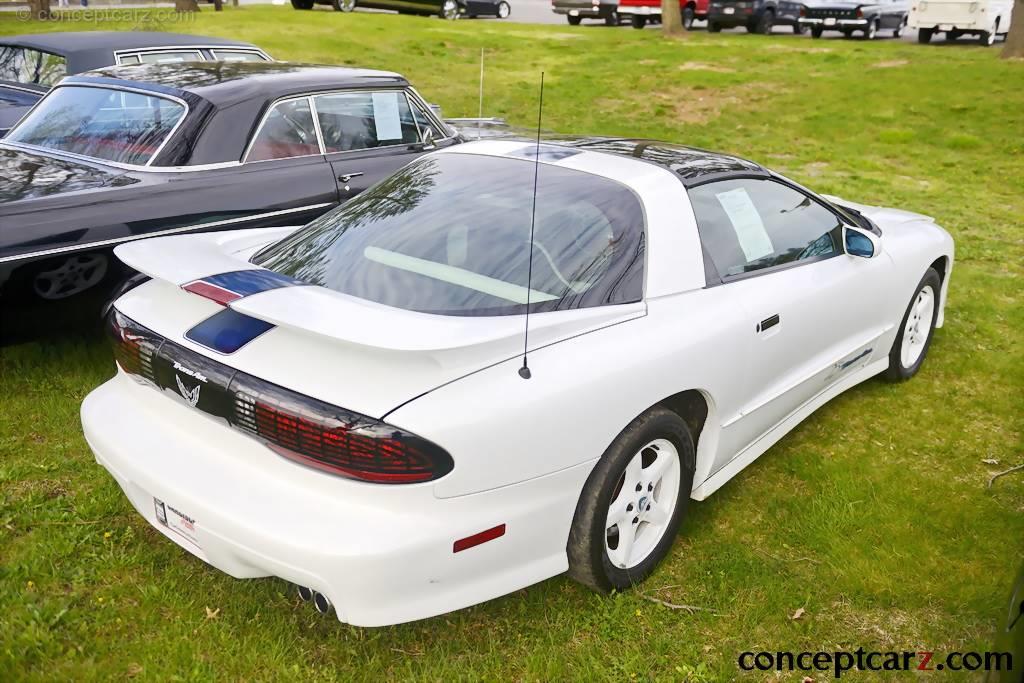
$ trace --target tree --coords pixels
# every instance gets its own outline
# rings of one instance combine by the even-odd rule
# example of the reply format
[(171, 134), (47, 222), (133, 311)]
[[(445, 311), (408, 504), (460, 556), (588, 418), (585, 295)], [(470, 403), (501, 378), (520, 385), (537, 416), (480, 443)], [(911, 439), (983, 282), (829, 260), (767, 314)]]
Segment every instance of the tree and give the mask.
[(683, 25), (679, 0), (661, 0), (662, 16), (662, 31), (665, 36), (671, 36), (675, 37), (682, 36), (685, 32)]
[(198, 0), (175, 0), (175, 12), (196, 12), (200, 10), (198, 3)]
[(50, 0), (29, 0), (29, 6), (32, 18), (38, 20), (46, 20), (51, 17)]
[(1024, 0), (1015, 0), (1013, 11), (1013, 15), (1015, 20), (1011, 25), (1001, 56), (1004, 58), (1024, 58)]
[(221, 0), (213, 0), (215, 12), (221, 12), (223, 9), (223, 1)]

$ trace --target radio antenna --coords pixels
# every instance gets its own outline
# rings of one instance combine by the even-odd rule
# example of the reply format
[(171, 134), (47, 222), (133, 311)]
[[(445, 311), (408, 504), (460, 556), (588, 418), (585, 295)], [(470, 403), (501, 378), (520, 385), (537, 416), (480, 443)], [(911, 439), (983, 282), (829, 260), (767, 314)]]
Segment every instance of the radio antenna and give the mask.
[(544, 72), (541, 72), (535, 154), (534, 177), (531, 214), (528, 274), (524, 331), (523, 364), (517, 373), (524, 379), (530, 379), (532, 374), (528, 366), (527, 352), (528, 344), (530, 305), (530, 297), (532, 289), (532, 271), (537, 195), (542, 117), (543, 107), (544, 83)]
[(478, 120), (477, 124), (478, 132), (478, 141), (481, 137), (481, 130), (483, 115), (484, 78), (484, 48), (481, 46), (480, 57), (479, 92), (479, 99)]

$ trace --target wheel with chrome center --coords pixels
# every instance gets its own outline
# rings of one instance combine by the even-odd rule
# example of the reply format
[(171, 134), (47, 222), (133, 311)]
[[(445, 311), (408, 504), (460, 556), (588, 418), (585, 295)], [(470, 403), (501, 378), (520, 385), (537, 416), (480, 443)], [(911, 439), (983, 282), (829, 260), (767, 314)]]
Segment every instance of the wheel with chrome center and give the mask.
[(503, 0), (498, 4), (497, 13), (498, 18), (502, 19), (509, 18), (511, 11), (509, 3)]
[(683, 517), (693, 483), (694, 465), (694, 448), (688, 427), (679, 415), (666, 408), (658, 406), (644, 413), (620, 433), (595, 467), (587, 481), (578, 504), (567, 548), (571, 577), (601, 592), (625, 589), (646, 578), (669, 551)]
[(919, 284), (902, 320), (899, 332), (890, 353), (890, 365), (885, 374), (889, 379), (897, 381), (906, 380), (916, 374), (924, 360), (930, 345), (938, 312), (939, 296), (941, 288), (941, 278), (933, 268), (929, 268), (924, 277)]
[(458, 4), (455, 0), (445, 0), (442, 6), (441, 13), (441, 18), (448, 20), (455, 20), (459, 18), (460, 14)]
[(85, 291), (99, 284), (107, 274), (108, 264), (107, 257), (101, 254), (78, 254), (70, 257), (50, 267), (36, 272), (32, 279), (32, 289), (37, 296), (46, 300), (57, 300), (67, 298)]
[(348, 13), (354, 11), (358, 0), (333, 0), (332, 5), (335, 10)]

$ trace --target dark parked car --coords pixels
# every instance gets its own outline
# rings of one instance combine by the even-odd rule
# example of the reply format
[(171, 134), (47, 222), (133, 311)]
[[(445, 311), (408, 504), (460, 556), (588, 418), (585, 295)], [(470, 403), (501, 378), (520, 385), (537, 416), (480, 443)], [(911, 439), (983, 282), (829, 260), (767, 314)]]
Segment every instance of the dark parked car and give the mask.
[(440, 120), (402, 76), (388, 72), (279, 63), (202, 63), (113, 67), (63, 79), (0, 143), (0, 287), (5, 307), (14, 301), (65, 299), (114, 280), (112, 250), (118, 243), (157, 235), (305, 223), (350, 198), (428, 150), (460, 141), (459, 135)]
[(394, 10), (401, 14), (435, 15), (452, 20), (465, 16), (496, 16), (503, 19), (510, 15), (510, 3), (506, 0), (291, 0), (292, 7), (301, 10), (311, 10), (315, 4), (332, 6), (336, 11), (351, 12), (358, 7), (376, 9)]
[(906, 27), (910, 4), (902, 0), (882, 0), (878, 2), (868, 3), (833, 1), (824, 1), (808, 3), (801, 11), (800, 24), (811, 30), (811, 36), (819, 39), (824, 31), (838, 31), (848, 38), (855, 32), (860, 32), (865, 39), (875, 39), (881, 30), (890, 30), (896, 38), (901, 37)]
[(108, 66), (162, 62), (183, 62), (216, 60), (271, 61), (270, 57), (258, 47), (249, 43), (212, 37), (158, 32), (59, 32), (46, 34), (13, 36), (0, 38), (0, 138), (56, 83), (65, 76)]
[(723, 28), (744, 27), (751, 33), (770, 34), (774, 25), (790, 25), (795, 33), (803, 33), (799, 23), (801, 3), (788, 0), (712, 0), (708, 12), (708, 31), (717, 32)]
[(603, 20), (607, 26), (619, 26), (620, 18), (618, 11), (618, 0), (552, 0), (552, 11), (557, 14), (565, 15), (570, 25), (579, 25), (583, 18), (598, 19)]

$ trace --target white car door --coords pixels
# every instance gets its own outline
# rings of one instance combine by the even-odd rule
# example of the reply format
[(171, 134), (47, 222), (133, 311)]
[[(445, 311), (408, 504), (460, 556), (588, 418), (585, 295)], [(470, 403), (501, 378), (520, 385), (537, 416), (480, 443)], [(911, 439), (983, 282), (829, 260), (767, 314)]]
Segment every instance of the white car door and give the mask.
[(878, 337), (893, 324), (883, 320), (885, 307), (880, 305), (891, 268), (887, 257), (863, 258), (847, 255), (842, 246), (843, 226), (839, 215), (815, 198), (775, 179), (745, 178), (712, 182), (689, 190), (707, 260), (711, 286), (727, 287), (746, 317), (743, 369), (744, 401), (736, 414), (723, 416), (723, 427), (715, 468), (721, 467), (800, 407), (840, 379), (876, 358)]

